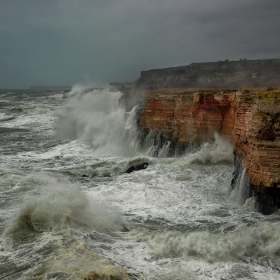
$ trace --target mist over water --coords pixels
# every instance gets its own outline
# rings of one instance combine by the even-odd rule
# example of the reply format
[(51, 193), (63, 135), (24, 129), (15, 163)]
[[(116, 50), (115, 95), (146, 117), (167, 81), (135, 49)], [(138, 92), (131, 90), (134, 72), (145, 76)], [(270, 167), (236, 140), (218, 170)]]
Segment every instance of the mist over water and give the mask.
[[(231, 185), (233, 170), (233, 146), (216, 134), (213, 142), (196, 147), (190, 146), (171, 157), (172, 142), (164, 141), (159, 132), (151, 132), (147, 135), (142, 135), (137, 126), (137, 118), (140, 109), (137, 105), (129, 112), (119, 106), (120, 92), (108, 89), (86, 89), (82, 87), (74, 87), (65, 99), (64, 92), (50, 93), (12, 93), (0, 95), (0, 104), (4, 104), (0, 117), (2, 126), (0, 164), (0, 279), (131, 279), (135, 280), (236, 279), (279, 279), (280, 255), (280, 213), (264, 216), (254, 210), (254, 198), (248, 198), (248, 183), (245, 170), (242, 166), (233, 191)], [(146, 169), (128, 173), (123, 172), (130, 167), (144, 162), (149, 164)]]
[(124, 156), (129, 155), (134, 152), (130, 148), (129, 139), (127, 139), (125, 117), (125, 109), (119, 106), (119, 100), (121, 96), (121, 93), (117, 91), (111, 91), (109, 87), (107, 88), (85, 91), (85, 89), (75, 86), (69, 94), (67, 105), (58, 112), (58, 117), (56, 123), (56, 134), (58, 138), (63, 140), (74, 139), (80, 139), (91, 142), (96, 155), (119, 156)]

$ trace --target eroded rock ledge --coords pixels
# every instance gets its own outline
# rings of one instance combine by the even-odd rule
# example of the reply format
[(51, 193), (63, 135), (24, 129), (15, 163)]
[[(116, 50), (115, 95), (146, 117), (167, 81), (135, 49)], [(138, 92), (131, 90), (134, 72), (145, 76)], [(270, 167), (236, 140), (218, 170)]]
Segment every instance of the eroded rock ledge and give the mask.
[(258, 203), (259, 211), (265, 214), (270, 214), (280, 207), (280, 89), (269, 89), (269, 91), (262, 89), (238, 90), (217, 90), (163, 89), (138, 89), (143, 101), (143, 109), (139, 119), (139, 128), (146, 133), (150, 131), (160, 131), (165, 139), (169, 139), (181, 144), (192, 143), (198, 144), (212, 140), (216, 131), (233, 143), (234, 147), (234, 154), (238, 163), (246, 166), (246, 173), (249, 179), (251, 187)]

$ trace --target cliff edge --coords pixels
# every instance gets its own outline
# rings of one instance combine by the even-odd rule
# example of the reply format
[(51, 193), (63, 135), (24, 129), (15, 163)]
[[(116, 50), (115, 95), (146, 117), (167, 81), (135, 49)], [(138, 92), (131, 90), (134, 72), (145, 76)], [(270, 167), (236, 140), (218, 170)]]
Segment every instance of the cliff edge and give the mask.
[(238, 90), (205, 89), (201, 90), (158, 88), (156, 89), (146, 89), (145, 94), (143, 89), (139, 89), (142, 97), (142, 112), (139, 117), (139, 127), (146, 135), (151, 131), (160, 132), (163, 138), (184, 145), (191, 143), (198, 144), (208, 141), (213, 141), (215, 131), (229, 140), (234, 145), (235, 167), (233, 182), (239, 174), (241, 165), (246, 168), (246, 174), (249, 180), (248, 193), (253, 193), (256, 199), (259, 211), (265, 214), (269, 214), (280, 208), (280, 89), (268, 90), (262, 89)]

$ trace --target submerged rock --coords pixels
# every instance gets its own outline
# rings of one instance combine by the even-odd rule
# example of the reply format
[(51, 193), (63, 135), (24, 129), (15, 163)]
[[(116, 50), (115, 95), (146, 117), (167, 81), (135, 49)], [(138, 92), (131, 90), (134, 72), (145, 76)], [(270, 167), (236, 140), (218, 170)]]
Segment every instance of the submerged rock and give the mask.
[(147, 163), (149, 162), (145, 162), (140, 164), (133, 166), (135, 165), (130, 166), (124, 173), (130, 173), (136, 171), (142, 170), (147, 168), (149, 164)]

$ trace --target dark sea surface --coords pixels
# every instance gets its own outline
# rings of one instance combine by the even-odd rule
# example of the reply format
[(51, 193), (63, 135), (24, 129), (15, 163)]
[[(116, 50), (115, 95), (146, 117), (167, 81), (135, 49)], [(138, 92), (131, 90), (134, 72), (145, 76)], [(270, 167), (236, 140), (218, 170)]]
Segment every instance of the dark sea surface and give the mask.
[[(238, 187), (232, 191), (230, 185), (233, 169), (232, 146), (216, 134), (214, 143), (206, 143), (198, 149), (189, 149), (178, 157), (168, 157), (169, 142), (162, 147), (158, 147), (151, 134), (146, 137), (144, 144), (139, 142), (139, 132), (137, 128), (137, 107), (128, 112), (119, 106), (120, 93), (107, 88), (89, 91), (75, 86), (69, 93), (20, 90), (0, 90), (0, 279), (168, 279), (172, 280), (191, 279), (280, 279), (280, 216), (278, 212), (266, 217), (254, 210), (254, 197), (247, 200), (242, 196), (247, 183), (244, 170), (238, 180)], [(149, 164), (146, 169), (130, 173), (123, 173), (130, 167), (144, 162)]]

